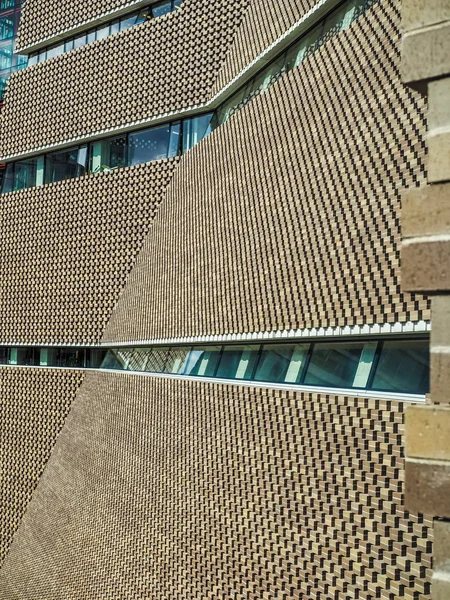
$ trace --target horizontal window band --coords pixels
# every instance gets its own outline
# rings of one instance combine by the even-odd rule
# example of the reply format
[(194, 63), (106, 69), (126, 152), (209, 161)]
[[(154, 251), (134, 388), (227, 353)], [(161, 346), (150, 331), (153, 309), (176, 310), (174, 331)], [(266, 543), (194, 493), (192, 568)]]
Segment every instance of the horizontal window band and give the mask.
[(28, 66), (31, 66), (91, 43), (128, 29), (142, 23), (170, 13), (180, 8), (181, 4), (181, 0), (156, 0), (158, 1), (146, 5), (132, 12), (126, 12), (123, 16), (101, 21), (97, 26), (84, 30), (73, 36), (66, 37), (58, 43), (45, 46), (38, 51), (29, 53)]
[[(183, 109), (160, 114), (138, 121), (110, 128), (25, 151), (0, 157), (0, 162), (9, 163), (16, 160), (34, 157), (54, 151), (101, 140), (108, 137), (122, 134), (184, 118), (191, 118), (206, 112), (218, 112), (217, 119), (219, 124), (225, 122), (229, 117), (259, 94), (263, 93), (285, 73), (294, 68), (333, 36), (346, 28), (378, 0), (322, 0), (282, 36), (246, 67), (228, 84), (215, 95), (210, 101)], [(295, 45), (300, 45), (296, 55)], [(336, 16), (340, 16), (341, 20), (336, 22)], [(308, 47), (303, 46), (305, 41), (309, 43)], [(256, 82), (257, 86), (249, 89)]]
[(50, 348), (54, 347), (69, 348), (107, 348), (166, 345), (174, 345), (245, 342), (288, 341), (303, 340), (304, 338), (328, 340), (331, 336), (344, 339), (355, 337), (379, 337), (420, 335), (430, 333), (432, 326), (431, 321), (421, 321), (397, 322), (390, 324), (357, 325), (338, 327), (323, 327), (293, 330), (240, 333), (164, 338), (159, 338), (132, 340), (121, 342), (112, 340), (108, 342), (92, 343), (46, 343), (0, 342), (0, 347), (45, 347)]
[(157, 1), (152, 3), (147, 0), (134, 0), (125, 4), (119, 8), (108, 11), (79, 23), (75, 26), (62, 30), (59, 32), (43, 38), (32, 44), (17, 48), (17, 52), (24, 54), (29, 54), (78, 34), (108, 22), (124, 16), (128, 13), (139, 10), (151, 4), (157, 3)]
[(255, 343), (204, 344), (123, 348), (92, 348), (0, 347), (0, 364), (7, 366), (31, 366), (112, 370), (123, 372), (140, 372), (157, 374), (232, 380), (310, 387), (362, 390), (368, 393), (400, 393), (425, 395), (429, 387), (429, 364), (430, 356), (428, 336), (399, 337), (339, 340), (268, 341)]
[(225, 379), (183, 376), (168, 374), (139, 372), (133, 371), (122, 371), (103, 369), (91, 369), (63, 367), (24, 366), (15, 365), (0, 365), (0, 369), (4, 368), (36, 370), (49, 369), (59, 371), (74, 370), (72, 371), (106, 373), (116, 375), (137, 376), (178, 380), (202, 382), (221, 385), (234, 385), (242, 387), (249, 387), (297, 392), (320, 394), (324, 394), (332, 396), (337, 396), (373, 399), (381, 399), (391, 401), (422, 403), (426, 402), (426, 396), (423, 394), (412, 394), (366, 391), (354, 389), (334, 388), (328, 387), (324, 388), (308, 386), (293, 385), (230, 379)]

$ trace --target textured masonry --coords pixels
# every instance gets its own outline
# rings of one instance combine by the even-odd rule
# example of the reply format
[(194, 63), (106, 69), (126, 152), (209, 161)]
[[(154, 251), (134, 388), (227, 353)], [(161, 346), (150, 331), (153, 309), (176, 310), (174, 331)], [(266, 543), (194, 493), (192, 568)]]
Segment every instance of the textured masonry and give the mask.
[(5, 557), (11, 542), (51, 453), (69, 410), (84, 377), (84, 373), (77, 371), (7, 368), (1, 368), (0, 373), (0, 558), (0, 564)]
[(383, 600), (428, 598), (432, 533), (431, 520), (406, 513), (403, 508), (403, 405), (395, 402), (280, 391), (116, 374), (89, 373), (71, 412), (0, 575), (1, 600), (61, 600), (65, 598), (131, 600), (147, 598), (165, 600), (216, 598), (291, 600), (295, 598)]
[[(400, 28), (398, 0), (383, 0), (182, 158), (50, 185), (2, 196), (0, 217), (3, 251), (0, 262), (0, 342), (84, 343), (202, 335), (425, 320), (430, 316), (427, 297), (400, 290), (399, 258), (401, 190), (422, 189), (426, 179), (425, 101), (400, 85)], [(12, 463), (21, 483), (4, 528), (0, 594), (1, 600), (230, 600), (353, 600), (430, 598), (432, 518), (403, 509), (403, 404), (381, 399), (366, 399), (107, 373), (89, 373), (72, 404), (82, 374), (13, 368), (3, 370), (9, 415), (1, 432), (10, 453), (22, 452)], [(1, 152), (17, 152), (137, 121), (208, 99), (312, 6), (313, 2), (255, 2), (222, 1), (185, 0), (182, 10), (25, 70), (12, 78), (0, 123)], [(27, 0), (20, 42), (23, 46), (124, 4), (47, 1)], [(55, 399), (65, 405), (31, 427), (28, 410), (36, 404), (43, 412)], [(46, 449), (37, 468), (29, 469), (42, 438)], [(52, 453), (52, 447), (71, 403), (71, 410)], [(26, 433), (16, 434), (15, 423), (26, 423)]]
[[(21, 71), (10, 79), (5, 104), (0, 115), (0, 154), (4, 156), (149, 118), (153, 116), (200, 104), (208, 99), (212, 86), (242, 15), (247, 0), (185, 0), (183, 9), (144, 23)], [(58, 3), (67, 10), (71, 3)]]
[[(399, 278), (400, 190), (421, 185), (425, 178), (424, 104), (418, 95), (398, 86), (399, 11), (390, 4), (382, 3), (276, 83), (267, 93), (255, 99), (229, 121), (182, 158), (154, 224), (103, 338), (107, 342), (197, 335), (297, 329), (429, 319), (429, 304), (425, 298), (401, 292)], [(137, 292), (144, 288), (153, 290), (149, 297)]]
[(3, 195), (0, 204), (0, 328), (2, 343), (94, 343), (99, 341), (154, 217), (178, 162), (177, 158), (76, 179)]

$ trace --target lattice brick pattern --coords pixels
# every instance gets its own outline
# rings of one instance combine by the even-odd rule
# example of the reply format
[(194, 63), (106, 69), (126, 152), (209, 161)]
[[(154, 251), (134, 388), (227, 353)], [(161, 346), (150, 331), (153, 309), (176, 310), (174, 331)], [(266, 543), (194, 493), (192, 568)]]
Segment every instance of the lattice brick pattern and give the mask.
[(403, 511), (403, 405), (390, 402), (141, 377), (97, 373), (89, 374), (68, 419), (0, 575), (0, 595), (3, 600), (113, 600), (294, 599), (320, 600), (429, 598), (432, 520)]
[[(399, 279), (400, 193), (406, 187), (423, 184), (425, 177), (425, 102), (399, 84), (399, 13), (395, 2), (382, 2), (275, 84), (182, 158), (156, 220), (105, 333), (104, 341), (295, 329), (429, 319), (430, 314), (427, 299), (401, 292)], [(140, 291), (145, 288), (153, 291), (145, 298)]]
[(3, 368), (0, 371), (0, 564), (2, 563), (45, 466), (83, 378), (84, 374), (76, 371)]
[[(199, 103), (207, 99), (248, 0), (186, 0), (184, 9), (136, 26), (130, 29), (72, 51), (26, 69), (10, 79), (3, 109), (0, 115), (0, 154), (7, 155), (136, 121)], [(70, 10), (70, 2), (57, 2), (61, 10)], [(36, 4), (47, 4), (40, 0)]]
[(99, 340), (151, 224), (178, 161), (176, 158), (62, 182), (4, 195), (0, 206), (0, 331), (2, 343), (93, 343)]
[(275, 41), (308, 12), (316, 4), (316, 0), (273, 0), (269, 3), (265, 0), (253, 0), (251, 7), (246, 13), (236, 34), (232, 45), (214, 86), (213, 92), (215, 93), (222, 89), (225, 85)]

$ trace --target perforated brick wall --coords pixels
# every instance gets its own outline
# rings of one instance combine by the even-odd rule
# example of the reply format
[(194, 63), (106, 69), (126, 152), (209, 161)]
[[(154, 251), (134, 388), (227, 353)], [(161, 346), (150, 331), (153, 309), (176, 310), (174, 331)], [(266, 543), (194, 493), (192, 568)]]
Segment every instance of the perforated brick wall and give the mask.
[(393, 402), (321, 395), (113, 374), (89, 373), (72, 410), (0, 574), (1, 600), (99, 600), (199, 600), (203, 598), (249, 600), (333, 599), (386, 600), (429, 598), (430, 555), (432, 542), (432, 520), (403, 511), (403, 405)]
[(99, 341), (163, 196), (178, 160), (177, 158), (56, 183), (0, 196), (0, 335), (2, 343), (93, 343)]
[(18, 51), (24, 48), (65, 30), (79, 25), (85, 21), (90, 20), (110, 11), (117, 10), (131, 4), (131, 0), (95, 0), (91, 2), (81, 2), (73, 0), (62, 2), (55, 0), (49, 0), (42, 2), (35, 0), (27, 0), (24, 9), (16, 45)]
[(74, 399), (84, 377), (84, 373), (76, 371), (10, 368), (2, 367), (0, 371), (0, 566), (4, 559), (12, 540), (50, 455)]
[[(426, 167), (425, 128), (425, 101), (399, 84), (399, 10), (395, 2), (382, 2), (273, 86), (183, 157), (121, 298), (119, 308), (107, 326), (104, 341), (115, 341), (219, 334), (412, 321), (429, 318), (429, 304), (425, 297), (401, 292), (399, 274), (400, 208), (401, 190), (424, 184)], [(147, 298), (138, 292), (144, 287), (153, 291)]]
[[(181, 10), (144, 23), (21, 71), (10, 78), (4, 106), (0, 114), (0, 154), (4, 156), (144, 119), (201, 103), (206, 100), (241, 19), (247, 0), (185, 0), (185, 7)], [(58, 2), (61, 9), (70, 10), (70, 4)], [(42, 0), (27, 0), (42, 5)], [(32, 8), (27, 4), (24, 13)]]
[(250, 9), (246, 12), (228, 53), (224, 64), (214, 85), (213, 94), (217, 93), (294, 24), (302, 18), (317, 2), (313, 0), (273, 0), (269, 3), (265, 0), (253, 0)]

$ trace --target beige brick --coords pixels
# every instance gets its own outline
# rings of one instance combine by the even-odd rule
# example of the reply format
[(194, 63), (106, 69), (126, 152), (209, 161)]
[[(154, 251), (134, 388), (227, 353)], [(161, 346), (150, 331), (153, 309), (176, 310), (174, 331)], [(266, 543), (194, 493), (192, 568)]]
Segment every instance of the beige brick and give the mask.
[(444, 21), (450, 20), (450, 4), (449, 0), (402, 0), (402, 26), (405, 31), (413, 30)]
[(402, 210), (401, 215), (402, 237), (406, 238), (440, 234), (450, 234), (450, 184), (439, 184), (431, 186), (424, 186), (407, 190), (402, 195)]
[(441, 460), (450, 460), (450, 407), (438, 407), (413, 405), (407, 408), (406, 412), (405, 433), (406, 431), (405, 444), (406, 455), (410, 458), (423, 458)]
[(431, 515), (445, 517), (450, 517), (450, 462), (444, 461), (435, 461), (409, 458), (405, 462), (405, 505), (406, 509), (412, 512), (425, 513)]
[(402, 78), (405, 83), (412, 84), (435, 78), (442, 77), (450, 72), (450, 22), (445, 22), (440, 24), (431, 26), (412, 32), (407, 33), (403, 36), (402, 45)]

